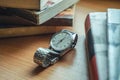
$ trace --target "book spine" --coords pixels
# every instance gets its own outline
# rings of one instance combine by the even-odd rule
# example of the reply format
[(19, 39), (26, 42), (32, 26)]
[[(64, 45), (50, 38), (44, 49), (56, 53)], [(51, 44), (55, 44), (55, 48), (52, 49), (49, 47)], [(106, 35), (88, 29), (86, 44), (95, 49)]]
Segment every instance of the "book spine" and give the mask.
[(87, 57), (88, 61), (88, 65), (89, 73), (90, 80), (98, 80), (97, 66), (96, 63), (96, 56), (94, 51), (93, 42), (93, 38), (91, 32), (90, 19), (89, 15), (87, 15), (85, 22), (85, 26), (86, 40), (85, 42), (86, 46), (86, 51), (87, 55), (88, 59)]
[(108, 40), (109, 44), (108, 48), (109, 58), (108, 56), (109, 62), (109, 80), (120, 80), (120, 9), (108, 9)]

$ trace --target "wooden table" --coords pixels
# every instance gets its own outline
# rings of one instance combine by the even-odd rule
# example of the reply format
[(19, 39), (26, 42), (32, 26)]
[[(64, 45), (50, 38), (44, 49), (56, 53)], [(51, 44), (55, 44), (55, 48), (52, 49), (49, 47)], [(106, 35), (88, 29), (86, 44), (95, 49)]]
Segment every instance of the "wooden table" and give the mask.
[[(56, 64), (49, 67), (45, 69), (43, 69), (33, 62), (33, 58), (34, 52), (35, 52), (37, 48), (41, 47), (48, 48), (49, 44), (49, 42), (51, 35), (44, 35), (39, 36), (25, 37), (18, 38), (14, 38), (4, 39), (0, 40), (0, 79), (3, 80), (57, 80), (79, 80), (80, 76), (80, 75), (87, 76), (82, 74), (87, 74), (82, 70), (86, 70), (86, 66), (85, 68), (82, 61), (81, 63), (81, 59), (83, 60), (85, 59), (84, 52), (83, 54), (84, 49), (83, 44), (84, 38), (79, 39), (80, 44), (77, 44), (76, 48), (67, 54), (58, 62)], [(81, 44), (82, 42), (82, 46)]]
[(84, 38), (85, 40), (84, 25), (84, 21), (86, 16), (89, 12), (98, 11), (106, 11), (108, 7), (113, 7), (120, 8), (119, 4), (119, 0), (118, 2), (105, 1), (84, 1), (82, 0), (77, 4), (75, 12), (74, 29), (73, 31), (79, 34), (79, 37), (78, 42), (75, 48), (76, 49), (74, 49), (63, 57), (60, 61), (53, 65), (45, 69), (42, 68), (33, 62), (33, 55), (37, 48), (41, 47), (48, 48), (49, 44), (49, 41), (52, 35), (51, 34), (47, 35), (43, 35), (35, 36), (24, 37), (10, 38), (0, 39), (0, 80), (88, 80), (88, 73), (87, 62), (85, 53)]

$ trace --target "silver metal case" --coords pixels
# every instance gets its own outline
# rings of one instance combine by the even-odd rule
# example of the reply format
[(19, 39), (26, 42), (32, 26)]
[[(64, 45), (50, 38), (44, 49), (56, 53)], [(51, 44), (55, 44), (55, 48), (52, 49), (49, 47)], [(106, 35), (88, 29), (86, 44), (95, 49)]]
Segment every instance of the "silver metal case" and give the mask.
[[(77, 34), (67, 30), (63, 30), (53, 35), (50, 42), (50, 47), (49, 48), (59, 53), (60, 56), (64, 55), (66, 52), (74, 48), (77, 42), (78, 36)], [(70, 38), (70, 42), (71, 42), (69, 46), (64, 49), (59, 49), (54, 46), (52, 40), (56, 35), (61, 34), (59, 33), (64, 33), (68, 34)], [(64, 45), (64, 44), (63, 43), (63, 45)]]

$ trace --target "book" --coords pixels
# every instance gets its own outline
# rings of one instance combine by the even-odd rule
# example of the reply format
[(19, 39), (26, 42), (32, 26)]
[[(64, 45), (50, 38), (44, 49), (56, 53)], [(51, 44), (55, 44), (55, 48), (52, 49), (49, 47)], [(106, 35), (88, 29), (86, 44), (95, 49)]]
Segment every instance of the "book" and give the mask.
[[(69, 8), (65, 10), (60, 13), (54, 17), (42, 24), (40, 25), (45, 26), (70, 26), (71, 27), (72, 26), (74, 13), (73, 8)], [(3, 8), (0, 8), (0, 24), (5, 25), (15, 25), (24, 26), (22, 25), (26, 26), (37, 25), (31, 21), (28, 20), (18, 16), (16, 16), (13, 14), (8, 14), (11, 12), (7, 12), (9, 11)], [(4, 27), (3, 25), (2, 27)]]
[(108, 80), (108, 49), (107, 34), (107, 21), (106, 12), (92, 12), (91, 14), (90, 12), (86, 18), (85, 24), (86, 40), (87, 53), (88, 57), (89, 71), (91, 80)]
[(108, 20), (107, 19), (108, 23), (107, 21), (108, 27), (108, 43), (109, 41), (108, 49), (108, 53), (109, 57), (108, 55), (109, 65), (109, 80), (120, 80), (120, 9), (115, 9), (109, 8), (108, 11), (108, 16), (107, 14)]
[[(1, 0), (0, 2), (0, 6), (3, 7), (17, 8), (27, 9), (36, 10), (42, 10), (49, 7), (49, 5), (52, 3), (56, 3), (57, 0), (36, 0), (32, 1), (34, 0)], [(53, 2), (50, 3), (50, 1), (51, 1)]]
[(27, 26), (22, 26), (16, 27), (18, 26), (14, 27), (16, 26), (12, 27), (6, 28), (0, 28), (0, 38), (16, 37), (25, 36), (37, 35), (46, 34), (50, 34), (54, 33), (63, 29), (67, 29), (72, 30), (72, 27), (66, 26), (62, 27), (64, 26), (60, 27), (62, 26), (48, 26), (50, 27), (46, 26), (33, 26), (25, 27)]
[(54, 26), (72, 26), (73, 24), (74, 15), (74, 11), (73, 7), (75, 6), (71, 7), (63, 11), (51, 19), (40, 25)]
[[(21, 17), (12, 15), (0, 15), (0, 25), (36, 25), (36, 24), (31, 21), (25, 19)], [(2, 26), (2, 27), (3, 27), (4, 26)]]
[(36, 24), (37, 25), (39, 25), (47, 21), (58, 14), (59, 13), (73, 5), (79, 1), (80, 0), (68, 0), (70, 1), (66, 0), (60, 0), (60, 1), (50, 6), (50, 7), (43, 10), (38, 11), (22, 9), (14, 8), (4, 8), (4, 12), (5, 11), (12, 15), (21, 17), (30, 21)]

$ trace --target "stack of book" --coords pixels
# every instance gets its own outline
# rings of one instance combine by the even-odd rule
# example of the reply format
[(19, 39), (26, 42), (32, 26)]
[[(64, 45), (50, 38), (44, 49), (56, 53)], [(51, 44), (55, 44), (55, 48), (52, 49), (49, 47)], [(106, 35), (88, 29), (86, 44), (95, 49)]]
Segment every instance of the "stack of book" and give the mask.
[(87, 17), (85, 22), (86, 42), (86, 48), (88, 57), (88, 61), (90, 74), (90, 79), (93, 80), (120, 80), (120, 9), (109, 8), (107, 11), (108, 12), (95, 12), (89, 13)]
[(0, 38), (5, 37), (12, 37), (19, 36), (32, 35), (41, 34), (50, 33), (54, 33), (56, 28), (56, 27), (65, 26), (71, 27), (72, 25), (74, 12), (73, 8), (75, 8), (70, 6), (72, 6), (78, 2), (80, 0), (33, 0), (18, 0), (20, 1), (14, 0), (2, 0), (4, 1), (0, 1)]

